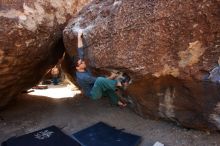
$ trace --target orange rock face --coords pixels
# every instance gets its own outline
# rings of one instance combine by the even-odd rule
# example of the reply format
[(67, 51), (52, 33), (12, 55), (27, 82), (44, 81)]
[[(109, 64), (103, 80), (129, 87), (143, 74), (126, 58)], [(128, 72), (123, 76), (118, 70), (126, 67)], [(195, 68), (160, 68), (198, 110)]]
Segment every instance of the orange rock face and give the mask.
[(63, 54), (64, 50), (62, 43), (62, 31), (67, 21), (71, 17), (85, 4), (90, 0), (58, 0), (54, 1), (50, 0), (21, 0), (17, 1), (5, 0), (1, 0), (0, 3), (0, 107), (6, 104), (11, 98), (16, 96), (20, 92), (29, 88), (36, 84), (41, 78), (47, 70), (53, 66)]
[(84, 30), (85, 43), (89, 46), (85, 50), (86, 54), (86, 58), (90, 62), (90, 66), (99, 69), (117, 69), (129, 73), (132, 77), (134, 82), (128, 90), (134, 99), (137, 106), (136, 111), (142, 115), (157, 118), (169, 119), (187, 127), (202, 129), (220, 130), (220, 115), (219, 107), (220, 99), (219, 84), (204, 81), (215, 66), (220, 56), (220, 43), (219, 39), (220, 35), (219, 2), (215, 0), (205, 1), (196, 0), (194, 1), (188, 0), (184, 1), (176, 0), (159, 1), (153, 0), (109, 0), (103, 1), (99, 0), (95, 0), (81, 11), (68, 25), (64, 30), (64, 41), (66, 48), (74, 50), (68, 52), (72, 55), (76, 54), (76, 35), (78, 30)]
[(143, 78), (140, 80), (133, 82), (128, 89), (129, 94), (130, 98), (133, 98), (134, 104), (133, 106), (135, 111), (141, 116), (153, 119), (164, 119), (185, 127), (190, 128), (202, 130), (219, 131), (220, 129), (219, 121), (220, 109), (219, 111), (220, 103), (220, 93), (219, 89), (220, 85), (217, 85), (210, 82), (191, 81), (183, 80), (179, 80), (171, 76), (165, 76), (167, 77), (153, 78)]
[(220, 55), (219, 31), (220, 33), (218, 2), (214, 0), (208, 1), (191, 1), (189, 0), (182, 2), (178, 0), (172, 1), (138, 0), (134, 2), (133, 0), (123, 1), (106, 0), (108, 1), (95, 1), (83, 9), (76, 18), (71, 21), (64, 31), (64, 39), (66, 48), (76, 48), (75, 34), (79, 29), (83, 30), (86, 43), (89, 47), (87, 50), (87, 57), (90, 61), (92, 66), (98, 68), (120, 68), (138, 74), (145, 75), (150, 74), (156, 77), (168, 75), (183, 79), (195, 79), (202, 80), (204, 75), (206, 75), (216, 64)]

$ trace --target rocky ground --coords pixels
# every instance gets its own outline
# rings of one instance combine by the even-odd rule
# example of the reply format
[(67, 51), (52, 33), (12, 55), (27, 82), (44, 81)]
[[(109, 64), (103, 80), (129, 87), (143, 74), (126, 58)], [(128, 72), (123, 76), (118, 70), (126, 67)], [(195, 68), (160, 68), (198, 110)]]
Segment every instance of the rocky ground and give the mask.
[(185, 129), (164, 121), (156, 121), (142, 118), (134, 113), (129, 108), (122, 109), (110, 105), (108, 99), (102, 99), (95, 102), (83, 97), (79, 96), (72, 98), (54, 99), (42, 96), (37, 96), (25, 94), (22, 94), (12, 103), (2, 111), (0, 111), (0, 142), (2, 142), (13, 136), (18, 136), (38, 130), (54, 124), (67, 134), (69, 135), (98, 122), (101, 121), (105, 122), (120, 129), (123, 128), (128, 132), (142, 136), (142, 141), (140, 146), (152, 146), (157, 141), (159, 141), (167, 146), (220, 146), (220, 133), (211, 133), (193, 130)]

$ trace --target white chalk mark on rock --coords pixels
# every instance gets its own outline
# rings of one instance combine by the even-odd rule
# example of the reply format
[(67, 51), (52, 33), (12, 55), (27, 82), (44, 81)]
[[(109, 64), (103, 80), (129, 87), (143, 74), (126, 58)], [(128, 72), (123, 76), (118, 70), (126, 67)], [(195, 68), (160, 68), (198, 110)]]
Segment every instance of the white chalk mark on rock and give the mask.
[(211, 122), (216, 125), (216, 126), (220, 131), (220, 101), (216, 106), (214, 110), (214, 113), (209, 116), (211, 117), (209, 117)]
[(165, 93), (164, 97), (161, 97), (162, 99), (159, 104), (159, 112), (161, 113), (159, 113), (161, 117), (169, 118), (171, 119), (175, 117), (174, 108), (173, 101), (174, 103), (175, 93), (175, 89), (171, 92), (170, 88), (167, 88), (165, 92)]

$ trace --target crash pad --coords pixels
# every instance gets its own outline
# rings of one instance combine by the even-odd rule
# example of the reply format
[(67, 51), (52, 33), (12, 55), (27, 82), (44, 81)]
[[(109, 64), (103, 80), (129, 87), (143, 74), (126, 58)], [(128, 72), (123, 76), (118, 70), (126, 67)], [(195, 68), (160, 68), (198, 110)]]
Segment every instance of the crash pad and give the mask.
[(136, 146), (140, 143), (141, 139), (141, 137), (136, 135), (124, 132), (122, 131), (124, 130), (115, 129), (117, 128), (108, 125), (103, 122), (100, 122), (78, 132), (73, 134), (73, 138), (74, 138), (83, 146)]
[(3, 142), (1, 146), (82, 146), (72, 138), (66, 135), (60, 130), (55, 126), (50, 126), (50, 127), (31, 133), (27, 134), (22, 136), (16, 137), (11, 138), (4, 142)]

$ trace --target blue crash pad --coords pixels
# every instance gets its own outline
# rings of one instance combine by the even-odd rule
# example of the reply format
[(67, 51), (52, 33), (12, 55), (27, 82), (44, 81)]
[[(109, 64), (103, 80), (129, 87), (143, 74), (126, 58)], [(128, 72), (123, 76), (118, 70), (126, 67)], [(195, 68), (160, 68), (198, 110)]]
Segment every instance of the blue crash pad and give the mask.
[(46, 128), (35, 132), (18, 137), (11, 138), (4, 142), (3, 142), (1, 146), (82, 146), (72, 138), (66, 135), (60, 131), (57, 127), (53, 126), (50, 127)]
[(75, 139), (83, 146), (136, 146), (140, 143), (141, 139), (141, 137), (139, 136), (123, 132), (122, 130), (115, 129), (115, 128), (108, 125), (102, 122), (100, 122), (98, 123), (74, 134), (73, 135), (74, 139)]

